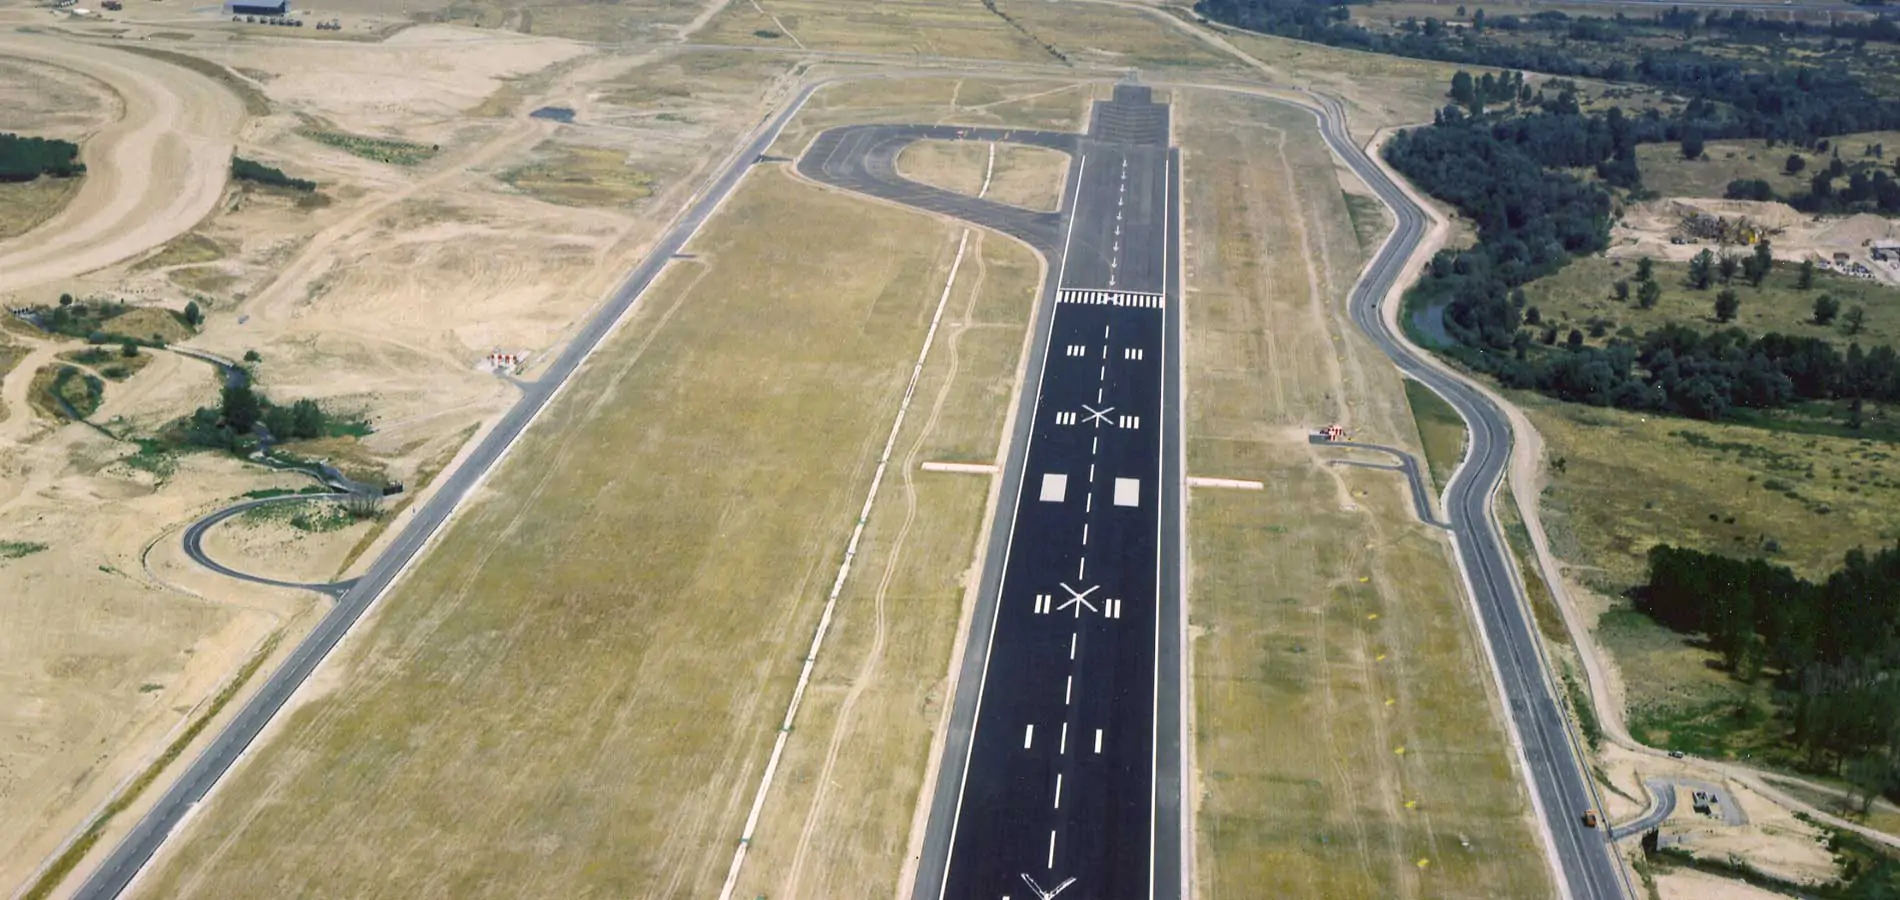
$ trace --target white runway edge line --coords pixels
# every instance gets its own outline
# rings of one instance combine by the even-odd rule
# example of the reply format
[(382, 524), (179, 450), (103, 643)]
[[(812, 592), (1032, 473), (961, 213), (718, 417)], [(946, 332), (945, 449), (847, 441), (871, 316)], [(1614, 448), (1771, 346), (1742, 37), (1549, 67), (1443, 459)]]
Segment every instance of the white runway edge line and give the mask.
[(780, 762), (819, 653), (897, 441), (965, 253), (970, 232), (965, 228), (959, 241), (958, 250), (878, 462), (867, 496), (848, 542), (844, 557), (829, 593), (809, 651), (804, 659), (799, 677), (756, 793), (726, 879), (719, 896), (721, 900), (730, 900), (777, 768)]

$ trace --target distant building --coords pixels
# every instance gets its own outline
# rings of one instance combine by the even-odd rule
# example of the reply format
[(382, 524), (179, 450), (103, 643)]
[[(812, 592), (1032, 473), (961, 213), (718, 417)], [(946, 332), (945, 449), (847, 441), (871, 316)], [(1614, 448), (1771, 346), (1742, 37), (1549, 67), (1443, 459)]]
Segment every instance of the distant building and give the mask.
[(230, 0), (226, 5), (227, 13), (234, 15), (275, 16), (288, 15), (290, 6), (289, 0)]

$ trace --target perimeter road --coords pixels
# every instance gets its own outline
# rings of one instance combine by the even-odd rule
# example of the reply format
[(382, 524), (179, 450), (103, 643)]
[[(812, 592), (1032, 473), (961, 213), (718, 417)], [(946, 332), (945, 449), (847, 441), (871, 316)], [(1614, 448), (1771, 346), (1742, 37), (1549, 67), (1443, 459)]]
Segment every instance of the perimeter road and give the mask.
[(697, 231), (822, 82), (808, 85), (745, 146), (666, 234), (607, 302), (588, 320), (537, 381), (525, 384), (522, 398), (506, 412), (460, 467), (445, 476), (440, 487), (383, 553), (337, 603), (75, 893), (74, 900), (106, 900), (119, 896), (162, 846), (184, 817), (202, 800), (357, 621), (428, 544), (464, 498), (490, 473), (528, 426), (567, 384), (573, 374), (620, 322), (669, 261)]

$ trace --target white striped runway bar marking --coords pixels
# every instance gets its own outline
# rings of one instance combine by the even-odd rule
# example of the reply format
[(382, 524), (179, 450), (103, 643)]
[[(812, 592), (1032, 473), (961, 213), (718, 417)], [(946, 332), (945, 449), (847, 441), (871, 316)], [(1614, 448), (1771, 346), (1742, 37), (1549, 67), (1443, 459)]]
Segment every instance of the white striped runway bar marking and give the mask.
[(1120, 428), (1133, 430), (1140, 427), (1140, 416), (1122, 415), (1118, 417), (1118, 424)]
[(1056, 424), (1061, 425), (1075, 425), (1077, 422), (1078, 414), (1074, 411), (1061, 411), (1056, 413)]
[(1052, 610), (1052, 595), (1048, 594), (1037, 594), (1034, 598), (1034, 614), (1049, 614)]
[(1115, 290), (1097, 290), (1063, 289), (1058, 293), (1058, 302), (1088, 305), (1107, 305), (1125, 307), (1159, 309), (1165, 306), (1164, 298), (1161, 294)]

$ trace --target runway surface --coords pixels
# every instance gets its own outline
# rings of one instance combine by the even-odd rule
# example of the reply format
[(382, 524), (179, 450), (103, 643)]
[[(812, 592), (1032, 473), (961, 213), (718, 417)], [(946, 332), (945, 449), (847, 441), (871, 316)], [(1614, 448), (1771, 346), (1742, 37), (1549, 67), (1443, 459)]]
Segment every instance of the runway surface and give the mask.
[[(1018, 424), (966, 655), (914, 897), (1001, 897), (1178, 898), (1181, 889), (1180, 706), (1178, 323), (1171, 311), (1178, 277), (1177, 163), (1168, 147), (1168, 107), (1153, 103), (1146, 88), (1123, 84), (1112, 101), (1097, 102), (1089, 134), (896, 126), (854, 126), (824, 133), (801, 160), (800, 172), (822, 181), (968, 220), (1019, 237), (1045, 254), (1056, 276), (1044, 290), (1029, 379), (1037, 388), (1019, 398)], [(1036, 213), (918, 185), (898, 177), (893, 161), (904, 145), (923, 138), (1021, 142), (1063, 150), (1073, 155), (1063, 214)]]
[(518, 437), (618, 323), (665, 266), (701, 226), (822, 82), (807, 86), (740, 151), (600, 309), (580, 325), (578, 333), (536, 382), (524, 383), (524, 394), (458, 468), (444, 475), (438, 489), (386, 549), (287, 658), (72, 896), (77, 900), (106, 900), (120, 895), (184, 817), (230, 769), (268, 723), (377, 598), (405, 570), (463, 499), (503, 457)]

